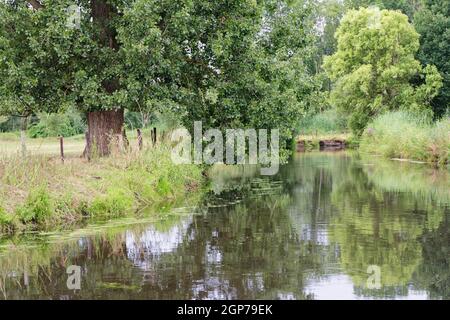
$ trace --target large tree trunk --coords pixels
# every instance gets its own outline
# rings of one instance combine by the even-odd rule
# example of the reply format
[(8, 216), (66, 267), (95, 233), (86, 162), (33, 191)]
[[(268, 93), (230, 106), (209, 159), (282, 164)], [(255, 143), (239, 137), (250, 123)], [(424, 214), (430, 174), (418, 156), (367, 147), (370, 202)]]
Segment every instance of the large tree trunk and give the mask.
[[(88, 131), (86, 135), (86, 148), (84, 154), (89, 158), (94, 154), (98, 156), (108, 156), (111, 152), (111, 147), (118, 147), (119, 151), (128, 145), (124, 130), (124, 110), (120, 109), (116, 111), (93, 111), (88, 113), (87, 117), (88, 127)], [(119, 48), (116, 38), (117, 33), (111, 21), (117, 13), (117, 9), (106, 0), (90, 0), (92, 20), (97, 29), (93, 39), (98, 42), (101, 47), (108, 47), (116, 52)], [(104, 91), (109, 94), (113, 94), (119, 87), (118, 79), (114, 78), (108, 80), (104, 80), (102, 84)]]
[(89, 159), (92, 155), (105, 156), (111, 154), (111, 149), (115, 147), (118, 150), (122, 150), (127, 147), (128, 143), (123, 126), (124, 124), (124, 109), (120, 109), (116, 111), (101, 111), (89, 112), (87, 117), (88, 123), (88, 131), (86, 137), (86, 145), (85, 154)]

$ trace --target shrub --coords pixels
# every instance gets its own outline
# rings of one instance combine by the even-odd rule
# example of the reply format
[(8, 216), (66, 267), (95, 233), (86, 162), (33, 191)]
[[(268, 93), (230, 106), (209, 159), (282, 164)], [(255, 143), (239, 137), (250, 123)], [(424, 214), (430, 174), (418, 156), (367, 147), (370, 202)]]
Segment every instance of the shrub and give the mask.
[(48, 192), (46, 187), (41, 186), (35, 189), (30, 192), (28, 197), (23, 205), (17, 208), (17, 213), (20, 218), (22, 222), (27, 223), (31, 222), (35, 223), (40, 224), (44, 223), (48, 217), (52, 216), (54, 212), (54, 207), (53, 202)]
[(0, 116), (0, 132), (5, 132), (18, 131), (20, 128), (21, 123), (21, 119), (20, 117), (12, 116), (7, 117), (5, 116)]
[(39, 122), (29, 128), (28, 135), (32, 138), (40, 138), (62, 136), (67, 137), (83, 133), (85, 129), (85, 125), (79, 113), (73, 111), (69, 111), (65, 113), (60, 113), (50, 114), (42, 113), (38, 115)]

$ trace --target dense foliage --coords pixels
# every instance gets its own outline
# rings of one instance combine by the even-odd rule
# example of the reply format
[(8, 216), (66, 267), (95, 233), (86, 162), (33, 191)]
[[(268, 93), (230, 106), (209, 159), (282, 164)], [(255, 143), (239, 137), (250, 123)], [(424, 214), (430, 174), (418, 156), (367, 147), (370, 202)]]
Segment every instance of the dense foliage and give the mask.
[[(436, 66), (444, 79), (444, 85), (438, 96), (434, 98), (431, 104), (436, 117), (438, 118), (444, 115), (449, 109), (450, 87), (450, 71), (449, 66), (450, 56), (450, 52), (448, 44), (450, 40), (450, 1), (446, 0), (345, 0), (345, 6), (348, 8), (358, 9), (362, 7), (376, 6), (383, 9), (398, 10), (407, 15), (420, 35), (420, 49), (417, 56), (424, 65), (431, 64)], [(342, 2), (340, 6), (344, 6)]]
[(0, 4), (1, 54), (3, 58), (0, 67), (2, 100), (0, 114), (28, 116), (35, 113), (63, 111), (69, 105), (74, 105), (80, 110), (87, 113), (100, 110), (123, 109), (139, 112), (178, 110), (185, 126), (192, 127), (194, 120), (202, 120), (205, 127), (225, 128), (230, 127), (279, 128), (285, 141), (292, 138), (296, 124), (306, 110), (317, 87), (315, 80), (310, 76), (306, 60), (311, 55), (314, 42), (311, 14), (312, 6), (306, 1), (232, 1), (209, 2), (201, 1), (154, 1), (150, 0), (124, 1), (81, 0), (76, 2), (80, 9), (79, 27), (68, 24), (70, 0), (44, 0), (41, 7), (32, 8), (24, 2), (14, 1)]
[(39, 113), (37, 122), (31, 126), (28, 133), (31, 138), (46, 137), (52, 137), (59, 136), (68, 137), (84, 133), (86, 127), (85, 122), (82, 118), (79, 113), (73, 110), (69, 110), (64, 113), (54, 113), (50, 114), (46, 113)]
[[(429, 65), (423, 68), (419, 61), (414, 58), (419, 48), (419, 35), (408, 21), (408, 17), (397, 11), (381, 10), (374, 8), (349, 11), (342, 20), (339, 28), (336, 33), (338, 44), (337, 52), (332, 56), (326, 58), (324, 67), (330, 77), (336, 83), (330, 98), (333, 104), (350, 114), (349, 127), (359, 136), (370, 120), (377, 115), (388, 110), (405, 109), (415, 112), (426, 112), (430, 102), (438, 93), (442, 85), (441, 77), (435, 66)], [(420, 85), (412, 85), (412, 80), (418, 78)]]
[[(119, 29), (119, 37), (124, 40), (123, 47), (131, 72), (127, 72), (128, 94), (137, 91), (146, 93), (140, 104), (163, 105), (179, 110), (183, 124), (189, 129), (193, 128), (193, 121), (203, 121), (203, 128), (280, 128), (285, 147), (287, 140), (293, 138), (294, 128), (308, 107), (318, 88), (318, 84), (310, 74), (304, 59), (312, 54), (313, 40), (309, 6), (303, 1), (289, 1), (285, 3), (268, 1), (262, 5), (255, 1), (197, 2), (174, 5), (158, 1), (151, 5), (146, 1), (138, 1), (123, 16), (131, 23)], [(169, 21), (162, 32), (157, 25)], [(155, 25), (148, 29), (149, 20)]]
[[(448, 112), (450, 92), (449, 47), (450, 21), (448, 1), (424, 0), (323, 0), (244, 0), (209, 1), (193, 0), (124, 0), (51, 0), (33, 1), (10, 0), (0, 3), (0, 130), (17, 130), (17, 118), (41, 117), (40, 123), (32, 125), (33, 136), (80, 133), (80, 128), (61, 128), (72, 125), (61, 115), (45, 115), (55, 113), (63, 114), (74, 107), (86, 120), (92, 112), (112, 110), (126, 111), (124, 116), (107, 120), (131, 129), (152, 125), (157, 126), (167, 114), (191, 130), (195, 121), (201, 120), (204, 128), (279, 128), (282, 135), (281, 147), (286, 149), (303, 123), (314, 123), (315, 114), (331, 108), (348, 114), (350, 127), (359, 136), (370, 120), (385, 111), (404, 109), (441, 117)], [(62, 123), (58, 130), (43, 128), (48, 124)], [(102, 127), (101, 123), (86, 121), (88, 126)], [(331, 99), (325, 99), (331, 90)]]
[(418, 32), (421, 34), (421, 46), (418, 57), (422, 63), (435, 65), (439, 70), (443, 78), (443, 87), (438, 96), (432, 102), (432, 106), (436, 116), (441, 116), (449, 112), (450, 108), (450, 17), (450, 1), (442, 1), (426, 0), (424, 8), (416, 14), (414, 23)]

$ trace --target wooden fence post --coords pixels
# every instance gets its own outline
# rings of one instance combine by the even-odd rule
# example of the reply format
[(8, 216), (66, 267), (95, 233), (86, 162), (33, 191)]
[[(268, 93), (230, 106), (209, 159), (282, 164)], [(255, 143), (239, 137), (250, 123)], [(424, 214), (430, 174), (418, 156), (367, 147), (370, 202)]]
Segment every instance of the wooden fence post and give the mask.
[(64, 140), (63, 136), (60, 136), (59, 141), (60, 139), (60, 154), (62, 163), (64, 164), (65, 160), (64, 151)]
[(157, 141), (157, 133), (156, 129), (157, 130), (155, 126), (151, 132), (152, 142), (153, 146), (155, 146)]
[(137, 133), (138, 145), (139, 150), (142, 150), (143, 146), (143, 139), (142, 134), (140, 129), (137, 129)]
[(91, 143), (88, 130), (87, 132), (86, 130), (85, 135), (85, 139), (87, 143), (86, 146), (85, 151), (85, 155), (88, 161), (92, 160), (91, 159)]

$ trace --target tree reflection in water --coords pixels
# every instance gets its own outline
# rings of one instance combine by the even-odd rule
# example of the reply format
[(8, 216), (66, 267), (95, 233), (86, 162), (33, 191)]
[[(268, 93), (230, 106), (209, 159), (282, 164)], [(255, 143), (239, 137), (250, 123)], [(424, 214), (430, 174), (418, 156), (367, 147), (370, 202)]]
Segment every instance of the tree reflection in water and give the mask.
[[(378, 298), (449, 298), (449, 202), (448, 173), (419, 166), (376, 162), (345, 153), (301, 154), (281, 169), (278, 175), (270, 178), (258, 176), (260, 170), (253, 166), (215, 168), (212, 173), (211, 191), (196, 208), (185, 208), (183, 214), (176, 210), (156, 223), (144, 223), (106, 226), (84, 235), (72, 236), (65, 240), (52, 240), (59, 237), (37, 236), (33, 239), (22, 237), (3, 240), (0, 253), (0, 289), (5, 299), (25, 298), (84, 299), (93, 298), (128, 299), (292, 299), (373, 297)], [(66, 268), (70, 265), (82, 266), (82, 290), (68, 291)], [(366, 289), (368, 265), (378, 265), (381, 269), (381, 290)]]

